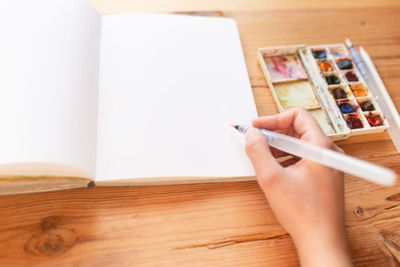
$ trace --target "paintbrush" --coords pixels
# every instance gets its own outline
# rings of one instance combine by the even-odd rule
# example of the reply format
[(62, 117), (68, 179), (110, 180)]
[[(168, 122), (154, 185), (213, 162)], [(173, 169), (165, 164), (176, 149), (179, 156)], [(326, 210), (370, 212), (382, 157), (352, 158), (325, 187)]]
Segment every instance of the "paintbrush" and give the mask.
[[(321, 164), (353, 175), (383, 186), (391, 186), (395, 184), (396, 180), (396, 174), (392, 171), (386, 168), (378, 166), (374, 164), (348, 156), (344, 154), (314, 145), (296, 138), (263, 129), (259, 129), (268, 141), (269, 146), (276, 148), (287, 153), (301, 158), (310, 160)], [(250, 127), (239, 125), (230, 125), (244, 135)]]

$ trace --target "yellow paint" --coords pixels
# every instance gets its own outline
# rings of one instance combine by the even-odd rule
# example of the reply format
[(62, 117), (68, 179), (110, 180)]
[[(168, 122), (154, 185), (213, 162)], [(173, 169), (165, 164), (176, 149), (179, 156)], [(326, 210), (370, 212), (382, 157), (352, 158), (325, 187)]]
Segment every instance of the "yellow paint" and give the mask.
[(274, 84), (274, 88), (277, 96), (281, 105), (285, 109), (289, 109), (297, 107), (312, 108), (320, 105), (315, 95), (310, 82), (306, 81), (297, 81), (295, 82), (287, 82), (278, 84)]

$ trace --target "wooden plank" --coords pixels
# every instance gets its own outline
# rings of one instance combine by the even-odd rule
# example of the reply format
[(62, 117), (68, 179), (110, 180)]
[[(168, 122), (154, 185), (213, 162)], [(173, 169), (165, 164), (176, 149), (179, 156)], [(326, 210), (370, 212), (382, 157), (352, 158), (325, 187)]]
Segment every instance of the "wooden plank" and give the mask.
[[(200, 265), (223, 266), (241, 265), (250, 266), (296, 266), (298, 262), (295, 249), (290, 238), (277, 222), (256, 182), (121, 188), (96, 188), (89, 190), (84, 189), (38, 194), (0, 197), (0, 266), (31, 265), (138, 265), (143, 266)], [(234, 17), (238, 23), (257, 106), (260, 115), (273, 114), (277, 111), (256, 60), (257, 47), (273, 45), (307, 43), (311, 44), (341, 42), (346, 37), (350, 37), (355, 44), (364, 46), (372, 56), (397, 107), (400, 108), (400, 29), (397, 24), (400, 19), (400, 8), (334, 9), (321, 8), (316, 0), (297, 11), (292, 10), (297, 4), (293, 0), (294, 6), (282, 4), (277, 11), (267, 11), (267, 6), (258, 1), (252, 12), (250, 7), (241, 8), (244, 2), (236, 2), (225, 8), (218, 8), (226, 16)], [(350, 247), (356, 266), (398, 266), (400, 249), (400, 185), (390, 188), (379, 187), (347, 175), (345, 180), (346, 210), (346, 222)], [(400, 171), (400, 158), (386, 134), (357, 137), (338, 143), (347, 153)], [(106, 13), (117, 11), (129, 12), (145, 6), (150, 9), (155, 2), (94, 1)], [(176, 11), (202, 4), (197, 1), (175, 1), (168, 7)], [(397, 1), (363, 1), (368, 7), (396, 5)], [(211, 10), (219, 4), (207, 0), (204, 9)], [(361, 5), (358, 1), (347, 1), (348, 6)], [(156, 8), (169, 8), (160, 1)], [(337, 0), (337, 7), (346, 2)], [(173, 5), (183, 4), (180, 9)]]
[[(293, 245), (289, 237), (278, 224), (256, 183), (252, 182), (230, 183), (127, 188), (97, 188), (90, 190), (74, 190), (41, 194), (0, 197), (0, 214), (2, 221), (0, 228), (0, 256), (3, 265), (28, 264), (77, 264), (88, 263), (92, 265), (117, 264), (160, 265), (184, 265), (195, 264), (256, 266), (266, 264), (284, 266), (296, 265), (297, 259)], [(387, 243), (396, 251), (400, 226), (400, 199), (398, 187), (388, 189), (375, 186), (354, 178), (346, 177), (346, 211), (351, 250), (358, 266), (376, 266), (394, 262), (393, 257), (386, 247)]]

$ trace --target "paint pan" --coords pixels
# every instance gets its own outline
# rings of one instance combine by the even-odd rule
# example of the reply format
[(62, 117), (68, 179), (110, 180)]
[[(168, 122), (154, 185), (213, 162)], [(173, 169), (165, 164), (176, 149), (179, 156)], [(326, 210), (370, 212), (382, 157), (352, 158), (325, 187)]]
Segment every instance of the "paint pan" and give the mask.
[(384, 124), (384, 118), (381, 114), (380, 112), (369, 112), (364, 114), (368, 122), (371, 127), (376, 127), (383, 126)]
[(276, 95), (283, 109), (289, 109), (299, 107), (303, 107), (309, 109), (315, 108), (319, 107), (319, 103), (313, 90), (311, 83), (308, 81), (295, 81), (293, 82), (278, 83), (273, 85)]
[(351, 130), (361, 129), (364, 128), (364, 123), (362, 118), (360, 114), (355, 113), (353, 114), (346, 114), (345, 113), (344, 118), (347, 124)]
[(344, 70), (349, 70), (353, 69), (354, 64), (353, 63), (351, 59), (347, 58), (339, 58), (336, 62), (337, 65), (339, 69)]
[(369, 91), (366, 86), (362, 83), (356, 83), (354, 84), (350, 84), (349, 86), (354, 96), (358, 98), (358, 97), (362, 97), (369, 96)]
[(342, 100), (338, 100), (337, 103), (340, 110), (342, 114), (358, 113), (360, 112), (360, 108), (357, 103), (353, 100), (348, 99), (344, 99)]
[(319, 61), (318, 64), (319, 67), (322, 72), (330, 72), (335, 71), (335, 68), (333, 62), (329, 60), (324, 60), (326, 61)]
[(357, 101), (360, 107), (363, 112), (367, 112), (376, 111), (377, 109), (377, 105), (373, 99), (374, 98), (368, 97), (364, 97), (360, 98), (357, 98)]
[(324, 73), (324, 76), (326, 81), (329, 87), (330, 86), (334, 86), (338, 85), (342, 83), (342, 79), (340, 77), (339, 73), (335, 72), (331, 72), (333, 73)]
[(359, 77), (354, 71), (351, 70), (349, 71), (344, 72), (344, 75), (347, 81), (347, 82), (351, 83), (355, 83), (360, 82), (360, 78)]
[(339, 86), (331, 87), (329, 89), (331, 93), (334, 98), (334, 99), (338, 100), (343, 99), (347, 99), (351, 97), (352, 95), (350, 91), (348, 90), (346, 86), (340, 85)]
[(273, 83), (308, 79), (306, 72), (298, 56), (294, 54), (295, 55), (286, 55), (265, 57), (265, 62)]
[(327, 58), (327, 54), (328, 56), (327, 50), (324, 48), (316, 48), (312, 50), (312, 53), (315, 59), (320, 60), (326, 60)]

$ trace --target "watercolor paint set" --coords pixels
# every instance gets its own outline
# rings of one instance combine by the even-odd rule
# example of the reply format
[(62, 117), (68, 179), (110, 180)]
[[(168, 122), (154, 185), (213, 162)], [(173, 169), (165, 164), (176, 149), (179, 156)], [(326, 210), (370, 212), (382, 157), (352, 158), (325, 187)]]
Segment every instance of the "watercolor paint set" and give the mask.
[(385, 131), (390, 126), (374, 96), (359, 71), (345, 44), (333, 44), (328, 45), (309, 46), (303, 45), (261, 48), (257, 51), (259, 62), (277, 106), (280, 112), (297, 107), (303, 107), (309, 111), (319, 124), (324, 132), (334, 140), (346, 139), (351, 136)]

